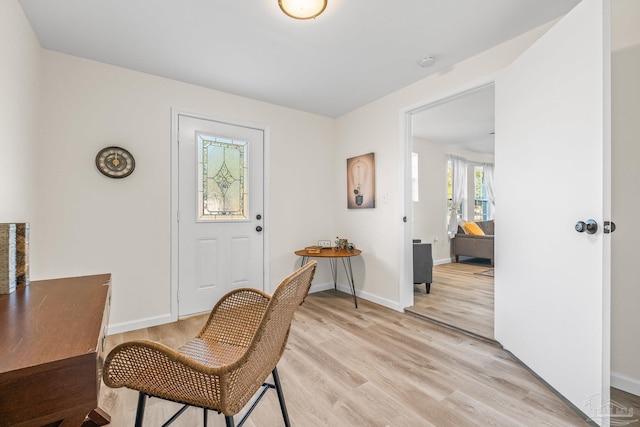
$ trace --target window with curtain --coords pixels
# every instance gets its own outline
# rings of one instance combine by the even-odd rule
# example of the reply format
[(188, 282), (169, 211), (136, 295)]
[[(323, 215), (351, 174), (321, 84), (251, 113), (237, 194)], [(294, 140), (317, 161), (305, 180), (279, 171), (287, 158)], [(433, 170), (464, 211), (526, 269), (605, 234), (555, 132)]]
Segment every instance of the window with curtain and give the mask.
[[(446, 223), (450, 236), (456, 233), (458, 221), (462, 218), (463, 204), (463, 198), (459, 193), (455, 207), (455, 225), (451, 225), (454, 217), (452, 214), (452, 206), (454, 206), (454, 190), (455, 184), (454, 171), (454, 167), (461, 168), (462, 166), (461, 159), (455, 159), (450, 156), (447, 161), (447, 208)], [(462, 181), (457, 184), (460, 187), (464, 187), (464, 183)], [(459, 180), (461, 175), (458, 172), (457, 176)]]
[(450, 239), (454, 236), (458, 230), (458, 221), (460, 220), (466, 196), (467, 178), (467, 164), (465, 158), (448, 155), (447, 170), (448, 192), (447, 196), (451, 201), (448, 206), (447, 226), (447, 230)]
[[(447, 228), (450, 238), (456, 233), (457, 225), (460, 220), (467, 220), (480, 221), (494, 219), (494, 194), (493, 175), (494, 167), (492, 163), (478, 163), (448, 154), (447, 165)], [(473, 179), (468, 183), (473, 185), (473, 190), (467, 187), (467, 179)], [(471, 218), (467, 218), (471, 213), (467, 211), (468, 207), (473, 209), (473, 214)], [(473, 169), (473, 177), (466, 176)]]

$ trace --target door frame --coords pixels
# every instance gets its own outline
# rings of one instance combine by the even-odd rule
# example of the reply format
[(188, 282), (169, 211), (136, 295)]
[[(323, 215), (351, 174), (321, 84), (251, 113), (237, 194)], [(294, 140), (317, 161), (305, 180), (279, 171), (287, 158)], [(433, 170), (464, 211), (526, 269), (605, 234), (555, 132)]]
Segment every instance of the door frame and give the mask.
[(236, 126), (250, 128), (262, 131), (264, 136), (263, 147), (263, 257), (263, 287), (265, 292), (271, 292), (269, 264), (270, 231), (269, 186), (265, 184), (269, 181), (270, 171), (269, 167), (270, 127), (264, 124), (218, 116), (204, 114), (182, 109), (171, 108), (171, 150), (170, 154), (171, 160), (171, 204), (170, 219), (171, 228), (170, 281), (170, 315), (171, 321), (177, 321), (179, 317), (178, 295), (179, 287), (178, 263), (179, 247), (179, 229), (178, 225), (179, 207), (179, 175), (178, 124), (179, 116), (187, 116), (198, 119), (214, 121)]
[(400, 169), (401, 173), (400, 186), (399, 211), (404, 212), (403, 216), (406, 220), (400, 238), (399, 265), (401, 266), (399, 277), (399, 301), (401, 310), (414, 304), (412, 275), (413, 271), (412, 239), (413, 231), (413, 207), (412, 194), (411, 157), (413, 148), (412, 123), (413, 115), (438, 106), (481, 90), (495, 85), (495, 74), (491, 74), (485, 78), (466, 85), (459, 86), (451, 90), (404, 108), (400, 112)]

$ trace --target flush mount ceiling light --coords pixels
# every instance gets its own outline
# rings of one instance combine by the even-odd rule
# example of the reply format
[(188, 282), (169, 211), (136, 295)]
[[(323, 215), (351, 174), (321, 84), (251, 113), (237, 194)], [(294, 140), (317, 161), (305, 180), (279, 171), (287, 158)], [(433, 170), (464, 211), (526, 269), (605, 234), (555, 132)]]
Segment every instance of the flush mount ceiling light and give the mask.
[(292, 18), (301, 20), (312, 19), (320, 15), (325, 9), (327, 5), (327, 0), (278, 0), (278, 4), (284, 13)]

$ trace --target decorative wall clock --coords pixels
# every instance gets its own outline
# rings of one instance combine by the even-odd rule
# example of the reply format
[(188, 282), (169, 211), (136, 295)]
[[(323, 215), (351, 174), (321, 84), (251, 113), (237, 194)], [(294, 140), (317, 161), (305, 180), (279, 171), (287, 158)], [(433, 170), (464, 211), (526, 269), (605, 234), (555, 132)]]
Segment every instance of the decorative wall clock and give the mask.
[(128, 150), (115, 146), (110, 146), (102, 149), (97, 153), (95, 161), (98, 170), (104, 175), (111, 178), (124, 178), (130, 175), (135, 170), (135, 160), (132, 154)]

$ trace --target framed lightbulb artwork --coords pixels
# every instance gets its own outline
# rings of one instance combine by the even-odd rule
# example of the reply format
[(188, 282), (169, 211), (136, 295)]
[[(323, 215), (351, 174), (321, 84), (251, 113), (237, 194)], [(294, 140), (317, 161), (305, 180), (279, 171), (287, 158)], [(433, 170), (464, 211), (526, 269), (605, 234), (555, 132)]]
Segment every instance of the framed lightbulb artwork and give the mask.
[(374, 153), (369, 153), (347, 159), (347, 205), (348, 209), (354, 209), (375, 208), (375, 164)]

